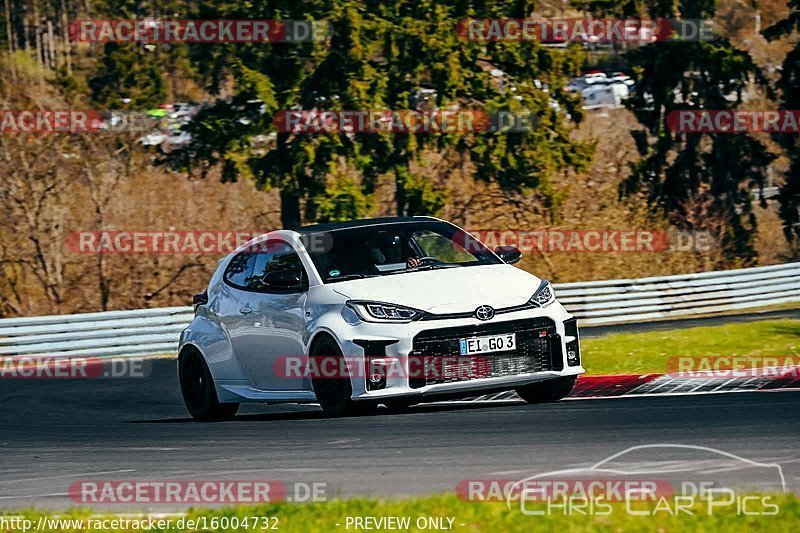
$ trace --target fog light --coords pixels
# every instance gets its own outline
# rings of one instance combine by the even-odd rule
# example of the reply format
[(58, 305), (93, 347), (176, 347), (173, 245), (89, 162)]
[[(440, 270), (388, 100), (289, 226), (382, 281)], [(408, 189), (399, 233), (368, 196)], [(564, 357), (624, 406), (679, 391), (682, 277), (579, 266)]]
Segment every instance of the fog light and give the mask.
[(368, 364), (367, 374), (368, 378), (368, 390), (376, 390), (385, 388), (386, 386), (387, 369), (388, 365), (386, 360), (382, 358), (373, 358), (367, 357)]
[(364, 349), (364, 359), (365, 371), (363, 375), (365, 379), (365, 386), (367, 391), (373, 390), (384, 389), (387, 384), (387, 371), (391, 357), (387, 358), (386, 353), (386, 347), (393, 344), (397, 344), (398, 340), (363, 340), (357, 339), (352, 342)]
[(577, 366), (578, 364), (578, 356), (577, 351), (573, 350), (568, 350), (567, 353), (567, 357), (568, 365), (571, 366)]
[(566, 358), (568, 366), (574, 367), (576, 366), (580, 366), (581, 362), (578, 327), (577, 326), (577, 319), (573, 317), (564, 321), (565, 336), (567, 341), (565, 346), (566, 350)]

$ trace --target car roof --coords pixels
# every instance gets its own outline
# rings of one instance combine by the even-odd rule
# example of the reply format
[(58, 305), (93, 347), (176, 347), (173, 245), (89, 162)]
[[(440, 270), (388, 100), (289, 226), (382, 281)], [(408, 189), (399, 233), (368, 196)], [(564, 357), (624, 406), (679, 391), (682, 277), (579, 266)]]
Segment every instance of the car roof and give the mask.
[(316, 224), (302, 227), (296, 230), (299, 234), (307, 234), (316, 233), (346, 229), (393, 223), (432, 221), (436, 221), (441, 222), (441, 220), (435, 217), (425, 216), (412, 216), (410, 217), (384, 217), (354, 220), (343, 222), (337, 222)]

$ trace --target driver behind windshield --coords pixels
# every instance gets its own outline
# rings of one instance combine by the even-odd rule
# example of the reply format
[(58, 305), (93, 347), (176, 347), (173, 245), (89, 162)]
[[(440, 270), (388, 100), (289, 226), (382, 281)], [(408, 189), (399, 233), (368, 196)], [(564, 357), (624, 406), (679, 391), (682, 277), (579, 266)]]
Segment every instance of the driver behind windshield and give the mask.
[(380, 234), (367, 243), (370, 255), (376, 265), (399, 264), (405, 263), (405, 268), (408, 269), (420, 266), (420, 262), (407, 239), (400, 235)]
[(467, 237), (455, 227), (442, 222), (426, 221), (417, 221), (333, 230), (326, 236), (330, 244), (323, 250), (309, 250), (309, 254), (325, 283), (415, 271), (424, 268), (449, 268), (468, 266), (498, 264), (499, 259), (481, 244), (471, 245), (474, 249), (466, 250), (463, 245)]

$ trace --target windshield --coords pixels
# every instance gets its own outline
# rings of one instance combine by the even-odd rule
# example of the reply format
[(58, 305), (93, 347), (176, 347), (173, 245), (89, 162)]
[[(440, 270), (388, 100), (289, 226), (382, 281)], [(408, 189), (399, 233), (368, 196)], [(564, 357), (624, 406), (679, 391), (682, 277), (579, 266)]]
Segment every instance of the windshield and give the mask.
[(306, 236), (307, 242), (322, 242), (325, 246), (307, 246), (310, 256), (322, 279), (326, 283), (377, 276), (392, 275), (424, 270), (494, 264), (502, 264), (501, 260), (479, 242), (457, 227), (447, 223), (434, 221), (402, 222), (335, 230)]

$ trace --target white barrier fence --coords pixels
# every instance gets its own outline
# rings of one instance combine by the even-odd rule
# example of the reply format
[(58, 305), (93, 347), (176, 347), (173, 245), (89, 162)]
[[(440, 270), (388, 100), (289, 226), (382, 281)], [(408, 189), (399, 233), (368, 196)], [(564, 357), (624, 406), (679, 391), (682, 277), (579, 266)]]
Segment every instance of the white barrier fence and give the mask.
[(586, 325), (596, 325), (650, 320), (727, 312), (737, 310), (800, 301), (800, 263), (786, 264), (735, 270), (645, 278), (557, 284), (556, 291), (559, 301), (571, 312), (580, 318), (580, 323)]
[[(736, 270), (646, 278), (555, 284), (558, 300), (580, 319), (581, 325), (597, 325), (709, 314), (800, 301), (800, 262)], [(144, 355), (175, 352), (180, 332), (191, 320), (194, 312), (190, 306), (153, 309), (4, 319), (0, 319), (0, 356), (39, 354), (66, 356)]]

